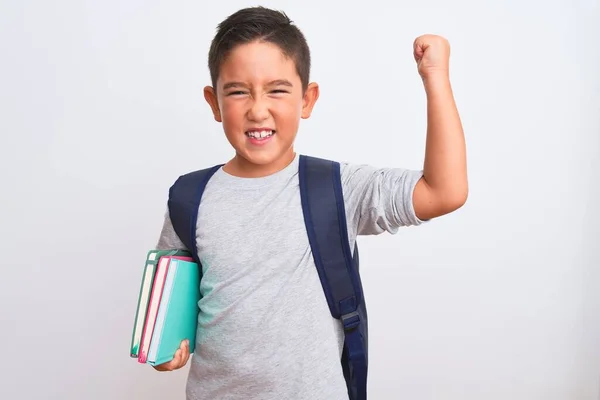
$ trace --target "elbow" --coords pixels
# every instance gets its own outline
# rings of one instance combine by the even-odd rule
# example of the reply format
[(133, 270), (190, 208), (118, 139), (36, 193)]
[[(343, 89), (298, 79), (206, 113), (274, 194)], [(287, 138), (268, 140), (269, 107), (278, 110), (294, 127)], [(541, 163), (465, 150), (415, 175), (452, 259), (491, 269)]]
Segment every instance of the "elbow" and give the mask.
[(467, 202), (469, 191), (467, 185), (455, 185), (436, 190), (431, 188), (425, 181), (415, 192), (416, 203), (415, 204), (415, 210), (418, 218), (425, 220), (436, 218), (453, 212), (463, 207)]
[(468, 198), (469, 192), (468, 185), (465, 183), (461, 185), (454, 185), (453, 187), (449, 187), (444, 190), (439, 191), (436, 197), (438, 201), (438, 212), (439, 216), (449, 214), (458, 210), (463, 207), (466, 203)]
[(469, 190), (467, 184), (465, 184), (463, 188), (461, 188), (454, 193), (451, 197), (451, 203), (455, 211), (465, 205), (468, 199)]
[(466, 183), (460, 187), (453, 188), (452, 190), (448, 190), (445, 196), (441, 196), (444, 200), (442, 201), (443, 213), (446, 214), (453, 212), (461, 208), (466, 204), (468, 197), (469, 191)]

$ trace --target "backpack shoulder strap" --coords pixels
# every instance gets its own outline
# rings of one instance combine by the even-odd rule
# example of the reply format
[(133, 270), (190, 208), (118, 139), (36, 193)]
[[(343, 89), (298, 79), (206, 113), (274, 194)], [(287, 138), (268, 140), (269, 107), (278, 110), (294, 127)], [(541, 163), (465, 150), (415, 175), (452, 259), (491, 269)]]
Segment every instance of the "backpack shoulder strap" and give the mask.
[(169, 191), (168, 208), (170, 217), (174, 230), (191, 254), (195, 262), (200, 266), (200, 262), (198, 258), (196, 243), (196, 231), (198, 212), (201, 199), (207, 184), (210, 179), (214, 174), (222, 165), (217, 165), (213, 167), (196, 171), (180, 176), (171, 187)]
[(314, 260), (332, 316), (343, 323), (345, 336), (344, 353), (342, 357), (342, 364), (351, 400), (366, 400), (367, 366), (367, 318), (362, 286), (358, 270), (358, 253), (356, 245), (353, 259), (349, 244), (346, 217), (340, 173), (340, 163), (301, 155), (299, 163), (299, 183), (304, 219)]

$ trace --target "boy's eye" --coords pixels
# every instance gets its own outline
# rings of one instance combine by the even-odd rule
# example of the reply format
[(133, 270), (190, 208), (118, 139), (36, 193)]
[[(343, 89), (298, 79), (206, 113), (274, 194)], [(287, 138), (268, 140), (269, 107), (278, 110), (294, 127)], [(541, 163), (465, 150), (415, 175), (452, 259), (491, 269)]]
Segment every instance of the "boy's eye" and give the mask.
[[(249, 94), (245, 91), (232, 91), (227, 93), (227, 96), (239, 96), (245, 95)], [(289, 91), (282, 89), (273, 89), (275, 90), (271, 90), (270, 93), (275, 94), (289, 93)]]

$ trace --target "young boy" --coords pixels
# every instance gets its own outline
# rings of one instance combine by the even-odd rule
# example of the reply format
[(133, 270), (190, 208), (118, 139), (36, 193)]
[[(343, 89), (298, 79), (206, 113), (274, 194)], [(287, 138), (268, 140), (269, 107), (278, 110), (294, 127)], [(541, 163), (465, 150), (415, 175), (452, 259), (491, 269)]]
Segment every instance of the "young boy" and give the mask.
[[(303, 219), (298, 180), (298, 156), (293, 149), (300, 118), (309, 118), (319, 95), (319, 86), (309, 81), (310, 59), (309, 49), (302, 34), (283, 13), (260, 7), (239, 10), (220, 24), (208, 55), (212, 86), (205, 88), (205, 98), (236, 154), (211, 179), (206, 188), (198, 217), (197, 244), (203, 271), (196, 349), (191, 364), (186, 391), (188, 399), (335, 400), (349, 399), (340, 363), (344, 336), (339, 322), (331, 316), (313, 260)], [(451, 212), (462, 206), (468, 197), (465, 146), (461, 124), (449, 82), (449, 44), (439, 36), (424, 35), (414, 41), (414, 55), (427, 95), (427, 129), (426, 152), (423, 171), (394, 168), (377, 169), (369, 166), (342, 164), (341, 173), (351, 249), (357, 235), (394, 233), (402, 226), (414, 225)], [(186, 248), (175, 232), (167, 213), (158, 245), (161, 249)], [(183, 343), (173, 360), (155, 368), (160, 371), (171, 371), (184, 367), (190, 358), (188, 343)]]

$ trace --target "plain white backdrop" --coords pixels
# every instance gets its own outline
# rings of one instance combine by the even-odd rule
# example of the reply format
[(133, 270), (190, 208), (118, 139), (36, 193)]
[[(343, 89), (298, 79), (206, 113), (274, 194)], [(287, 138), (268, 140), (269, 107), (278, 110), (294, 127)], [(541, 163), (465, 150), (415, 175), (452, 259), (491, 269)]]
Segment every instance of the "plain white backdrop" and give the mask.
[[(361, 266), (370, 314), (370, 399), (453, 400), (592, 400), (600, 395), (600, 211), (600, 4), (597, 0), (480, 2), (472, 0), (413, 2), (332, 2), (265, 1), (261, 4), (285, 10), (304, 31), (313, 52), (312, 80), (320, 82), (322, 92), (312, 119), (302, 122), (297, 151), (339, 160), (386, 166), (422, 168), (426, 127), (424, 91), (412, 56), (412, 41), (423, 32), (446, 36), (452, 45), (451, 76), (468, 143), (470, 197), (464, 209), (421, 227), (404, 229), (398, 235), (361, 238)], [(252, 2), (148, 1), (0, 1), (0, 41), (1, 225), (2, 277), (0, 281), (0, 399), (183, 399), (187, 369), (161, 374), (127, 356), (145, 252), (156, 243), (164, 215), (168, 187), (179, 174), (225, 161), (233, 154), (202, 96), (202, 87), (210, 82), (205, 59), (218, 21)]]

